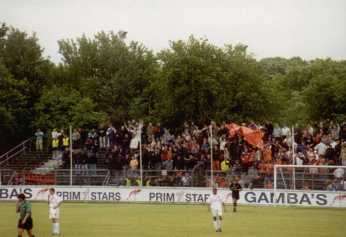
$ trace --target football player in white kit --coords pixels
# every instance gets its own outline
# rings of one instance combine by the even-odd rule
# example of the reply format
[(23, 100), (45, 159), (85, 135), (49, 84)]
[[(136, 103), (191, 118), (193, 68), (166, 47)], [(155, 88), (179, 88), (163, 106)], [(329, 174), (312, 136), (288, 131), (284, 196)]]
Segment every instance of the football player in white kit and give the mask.
[(214, 187), (213, 190), (213, 194), (210, 198), (209, 201), (210, 205), (209, 207), (213, 217), (213, 222), (216, 232), (221, 232), (221, 224), (222, 220), (223, 208), (224, 204), (221, 198), (217, 193), (217, 188)]
[(59, 208), (62, 202), (62, 199), (55, 193), (55, 189), (50, 187), (48, 196), (49, 208), (49, 219), (53, 220), (52, 221), (52, 234), (55, 235), (59, 235), (60, 233), (60, 226), (59, 222), (60, 210)]

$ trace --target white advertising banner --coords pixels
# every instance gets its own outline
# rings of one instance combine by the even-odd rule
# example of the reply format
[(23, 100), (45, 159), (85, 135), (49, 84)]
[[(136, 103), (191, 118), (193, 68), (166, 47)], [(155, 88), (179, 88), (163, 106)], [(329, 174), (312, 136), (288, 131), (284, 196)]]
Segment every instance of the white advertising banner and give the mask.
[[(115, 202), (137, 202), (160, 203), (178, 203), (201, 204), (206, 203), (211, 195), (211, 188), (176, 188), (154, 187), (124, 187), (72, 186), (55, 186), (57, 194), (67, 201), (92, 201)], [(260, 205), (289, 205), (319, 207), (346, 207), (346, 192), (307, 191), (277, 191), (275, 194), (273, 190), (258, 190), (244, 190), (240, 192), (240, 197), (239, 204)], [(15, 200), (18, 193), (24, 193), (29, 200), (39, 200), (43, 201), (47, 200), (47, 193), (41, 191), (45, 188), (41, 186), (0, 186), (0, 201), (11, 200)], [(219, 189), (219, 193), (223, 199), (225, 203), (232, 203), (232, 198), (231, 191), (227, 189)]]

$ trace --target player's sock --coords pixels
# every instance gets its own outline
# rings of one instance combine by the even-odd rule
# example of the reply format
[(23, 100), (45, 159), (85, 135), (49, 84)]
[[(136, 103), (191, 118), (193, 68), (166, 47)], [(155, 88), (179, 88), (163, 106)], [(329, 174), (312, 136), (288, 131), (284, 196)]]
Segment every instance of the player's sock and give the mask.
[(59, 234), (59, 224), (57, 223), (53, 223), (53, 234)]
[(216, 217), (214, 217), (213, 220), (213, 224), (216, 231), (218, 230), (218, 225)]
[(217, 221), (213, 221), (214, 227), (217, 231), (218, 227)]
[(56, 223), (56, 234), (60, 234), (60, 224), (58, 223)]
[(52, 232), (54, 235), (57, 234), (57, 223), (53, 223), (52, 226)]
[(221, 231), (221, 226), (222, 220), (220, 216), (217, 220), (218, 230)]

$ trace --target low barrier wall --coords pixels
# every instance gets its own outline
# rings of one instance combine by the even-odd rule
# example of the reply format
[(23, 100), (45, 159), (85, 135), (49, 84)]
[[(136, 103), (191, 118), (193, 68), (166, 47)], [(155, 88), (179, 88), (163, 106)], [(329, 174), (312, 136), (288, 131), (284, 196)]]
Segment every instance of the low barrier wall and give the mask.
[[(200, 204), (207, 203), (211, 193), (211, 188), (187, 188), (145, 187), (116, 187), (104, 186), (100, 187), (94, 186), (56, 186), (55, 188), (58, 195), (67, 201), (89, 201), (112, 202), (136, 202), (159, 203), (177, 203)], [(291, 205), (309, 207), (346, 207), (346, 192), (309, 191), (295, 191), (279, 190), (275, 192), (271, 190), (255, 189), (257, 190), (241, 190), (239, 204), (252, 205)], [(24, 193), (29, 200), (47, 201), (47, 193), (41, 191), (47, 187), (39, 186), (0, 186), (0, 201), (16, 200), (16, 196), (20, 193)], [(226, 204), (231, 204), (232, 200), (231, 191), (227, 189), (219, 189), (219, 194)]]

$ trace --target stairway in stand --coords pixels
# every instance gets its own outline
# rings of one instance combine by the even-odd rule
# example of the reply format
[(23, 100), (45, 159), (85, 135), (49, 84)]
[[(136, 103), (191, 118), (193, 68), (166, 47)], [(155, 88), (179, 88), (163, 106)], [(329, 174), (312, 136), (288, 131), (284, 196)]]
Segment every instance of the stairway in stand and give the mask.
[(4, 169), (9, 169), (14, 170), (18, 172), (24, 171), (25, 170), (30, 171), (36, 168), (41, 166), (50, 159), (52, 155), (51, 152), (41, 151), (28, 151), (16, 157), (3, 164), (1, 168)]
[(52, 156), (51, 152), (43, 151), (30, 151), (26, 151), (21, 153), (5, 162), (1, 164), (2, 174), (2, 184), (10, 184), (14, 185), (25, 184), (29, 184), (26, 179), (27, 179), (27, 175), (39, 167), (43, 165), (49, 160), (50, 160)]

